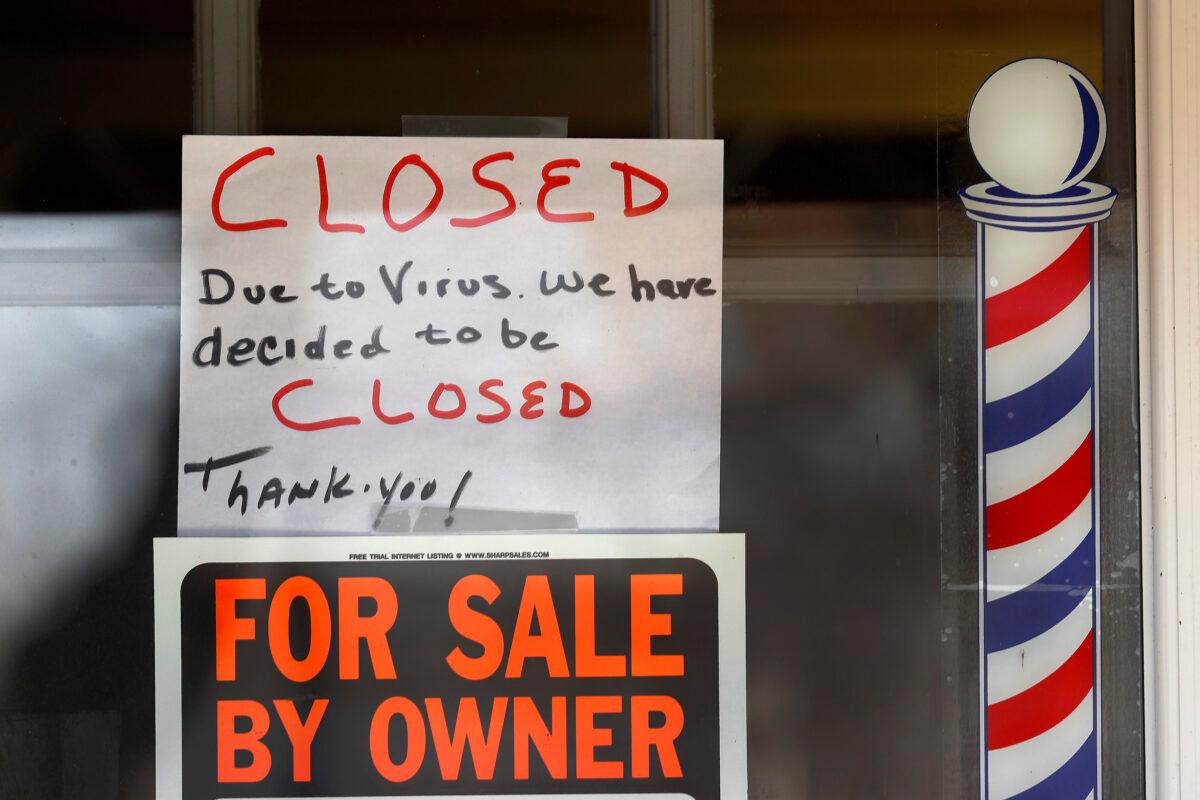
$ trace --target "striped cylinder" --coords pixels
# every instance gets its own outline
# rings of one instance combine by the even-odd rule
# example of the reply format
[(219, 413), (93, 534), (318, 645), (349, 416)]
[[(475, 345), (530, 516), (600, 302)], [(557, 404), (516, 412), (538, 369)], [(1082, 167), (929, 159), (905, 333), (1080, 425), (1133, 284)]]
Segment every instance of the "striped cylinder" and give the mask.
[(980, 554), (981, 796), (990, 800), (1083, 800), (1100, 796), (1098, 572), (1099, 557), (1097, 403), (1097, 223), (1108, 215), (1116, 196), (1112, 188), (1085, 182), (1050, 197), (1021, 196), (993, 183), (983, 183), (960, 192), (969, 217), (977, 223), (977, 247), (979, 330)]

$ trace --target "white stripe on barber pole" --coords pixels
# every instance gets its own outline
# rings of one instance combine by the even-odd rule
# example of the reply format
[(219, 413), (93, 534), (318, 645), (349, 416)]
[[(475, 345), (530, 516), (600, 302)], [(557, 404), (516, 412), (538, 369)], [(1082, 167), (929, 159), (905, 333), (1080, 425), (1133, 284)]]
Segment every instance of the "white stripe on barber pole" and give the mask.
[(987, 552), (988, 591), (987, 600), (992, 601), (1029, 586), (1050, 572), (1077, 548), (1092, 529), (1091, 508), (1092, 494), (1090, 491), (1081, 503), (1066, 519), (1044, 534), (1022, 543)]
[(1053, 673), (1074, 653), (1092, 629), (1092, 597), (1090, 592), (1069, 615), (1049, 630), (1028, 641), (1007, 649), (987, 655), (988, 683), (987, 702), (993, 704), (1017, 695), (1036, 685)]
[(1074, 228), (1060, 231), (1041, 232), (1036, 236), (1031, 236), (1026, 232), (994, 227), (988, 230), (989, 256), (987, 266), (988, 275), (984, 290), (985, 297), (993, 296), (1022, 283), (1035, 275), (1067, 249), (1078, 235), (1078, 229)]
[(987, 349), (986, 402), (991, 402), (1014, 394), (1036, 383), (1062, 364), (1079, 346), (1090, 331), (1091, 317), (1091, 294), (1086, 288), (1076, 298), (1052, 319), (1017, 338)]
[(1093, 732), (1093, 694), (1089, 691), (1083, 701), (1062, 721), (1042, 734), (1012, 746), (989, 751), (988, 767), (990, 800), (1003, 800), (1014, 796), (1040, 783), (1053, 774), (1081, 748)]

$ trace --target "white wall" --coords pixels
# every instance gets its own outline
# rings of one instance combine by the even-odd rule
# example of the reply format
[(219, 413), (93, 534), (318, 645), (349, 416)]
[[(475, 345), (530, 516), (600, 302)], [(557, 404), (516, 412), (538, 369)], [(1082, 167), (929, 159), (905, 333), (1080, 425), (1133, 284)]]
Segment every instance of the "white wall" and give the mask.
[(1200, 715), (1197, 693), (1200, 596), (1195, 580), (1200, 574), (1200, 549), (1195, 545), (1200, 525), (1200, 205), (1200, 4), (1194, 0), (1139, 0), (1135, 5), (1135, 54), (1137, 69), (1140, 347), (1143, 465), (1143, 548), (1144, 562), (1147, 754), (1147, 797), (1173, 800), (1200, 797), (1196, 736)]

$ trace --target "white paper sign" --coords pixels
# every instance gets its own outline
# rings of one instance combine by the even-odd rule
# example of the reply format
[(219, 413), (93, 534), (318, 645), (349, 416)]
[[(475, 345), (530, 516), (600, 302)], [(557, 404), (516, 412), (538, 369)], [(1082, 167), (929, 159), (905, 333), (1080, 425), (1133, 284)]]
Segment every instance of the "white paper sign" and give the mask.
[(404, 507), (480, 512), (552, 512), (575, 515), (581, 529), (717, 528), (719, 501), (722, 144), (710, 141), (249, 137), (186, 137), (183, 156), (179, 529), (369, 532), (382, 512)]

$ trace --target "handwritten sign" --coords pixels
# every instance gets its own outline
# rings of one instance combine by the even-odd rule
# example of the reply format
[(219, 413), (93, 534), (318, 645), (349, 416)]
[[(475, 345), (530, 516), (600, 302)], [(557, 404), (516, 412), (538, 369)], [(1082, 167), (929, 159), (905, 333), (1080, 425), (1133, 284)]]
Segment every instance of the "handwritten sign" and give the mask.
[(371, 530), (385, 509), (411, 505), (445, 510), (448, 525), (455, 509), (574, 514), (581, 529), (716, 528), (718, 519), (721, 314), (721, 144), (709, 141), (248, 137), (188, 137), (184, 139), (179, 526), (185, 530), (289, 530), (359, 532)]
[(263, 797), (573, 797), (626, 796), (712, 800), (746, 797), (744, 538), (735, 534), (515, 534), (454, 536), (159, 539), (155, 541), (157, 798), (180, 800)]

